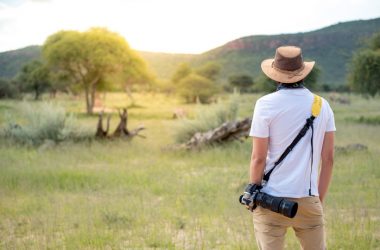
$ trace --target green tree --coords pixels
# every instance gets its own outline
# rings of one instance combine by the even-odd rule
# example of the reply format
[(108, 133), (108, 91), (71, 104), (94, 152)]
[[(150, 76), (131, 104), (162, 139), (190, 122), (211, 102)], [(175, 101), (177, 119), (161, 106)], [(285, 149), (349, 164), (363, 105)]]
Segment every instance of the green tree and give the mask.
[(128, 77), (135, 77), (144, 71), (139, 69), (140, 63), (135, 63), (142, 60), (129, 46), (123, 37), (104, 28), (92, 28), (85, 32), (71, 31), (60, 31), (48, 37), (43, 46), (43, 54), (51, 68), (67, 73), (70, 77), (73, 84), (78, 86), (85, 91), (86, 108), (88, 114), (92, 114), (95, 100), (96, 91), (109, 85), (109, 79), (118, 74), (121, 74), (123, 79), (127, 82)]
[(309, 74), (304, 80), (305, 87), (306, 87), (311, 90), (318, 90), (320, 87), (318, 82), (321, 74), (321, 70), (319, 66), (315, 64), (312, 70)]
[(186, 63), (181, 63), (177, 68), (172, 77), (172, 79), (171, 79), (174, 84), (176, 84), (182, 80), (182, 79), (186, 77), (192, 73), (192, 70), (190, 66)]
[(245, 75), (233, 75), (229, 77), (229, 84), (234, 87), (238, 89), (243, 92), (248, 92), (249, 90), (253, 85), (253, 80), (251, 76)]
[(41, 62), (35, 60), (23, 66), (20, 73), (17, 78), (21, 85), (23, 90), (29, 92), (31, 91), (35, 93), (35, 100), (39, 99), (42, 93), (46, 92), (51, 86), (50, 76), (50, 72), (48, 68)]
[(221, 70), (221, 65), (215, 62), (209, 62), (204, 65), (196, 69), (195, 71), (197, 74), (213, 81), (216, 81), (219, 74)]
[(349, 76), (349, 84), (352, 90), (359, 93), (366, 95), (374, 96), (378, 93), (380, 93), (380, 33), (377, 33), (370, 39), (368, 47), (358, 51), (354, 55), (351, 64), (351, 68)]
[(207, 78), (193, 73), (182, 79), (178, 84), (178, 94), (184, 98), (188, 103), (195, 103), (198, 98), (201, 103), (205, 103), (209, 102), (211, 97), (218, 92), (218, 89), (214, 82)]
[(369, 47), (370, 49), (375, 51), (380, 49), (380, 32), (375, 34), (369, 39)]
[(15, 98), (19, 96), (20, 92), (19, 87), (16, 81), (0, 78), (0, 98)]
[(269, 78), (263, 73), (256, 79), (255, 80), (255, 84), (253, 87), (253, 91), (256, 92), (260, 92), (269, 93), (275, 91), (277, 86), (276, 82)]

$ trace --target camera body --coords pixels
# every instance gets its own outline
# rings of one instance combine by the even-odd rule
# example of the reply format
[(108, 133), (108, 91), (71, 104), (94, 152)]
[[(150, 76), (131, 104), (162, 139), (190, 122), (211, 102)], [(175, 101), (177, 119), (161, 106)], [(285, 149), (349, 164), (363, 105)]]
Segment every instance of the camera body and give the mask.
[(241, 204), (246, 206), (248, 210), (252, 211), (258, 206), (268, 209), (274, 212), (279, 213), (287, 217), (292, 218), (296, 215), (298, 208), (298, 203), (293, 201), (288, 200), (282, 197), (277, 197), (269, 195), (263, 192), (261, 192), (262, 186), (255, 184), (249, 184), (245, 189), (244, 193), (240, 196), (239, 201)]

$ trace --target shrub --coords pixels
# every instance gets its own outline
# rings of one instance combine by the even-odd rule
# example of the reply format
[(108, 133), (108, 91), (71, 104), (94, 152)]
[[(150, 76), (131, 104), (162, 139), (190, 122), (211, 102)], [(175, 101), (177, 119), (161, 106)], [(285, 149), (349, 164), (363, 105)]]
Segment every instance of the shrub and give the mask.
[(364, 116), (360, 116), (360, 117), (356, 119), (356, 122), (365, 124), (374, 125), (380, 125), (380, 116), (370, 116), (366, 117)]
[(196, 111), (195, 119), (191, 120), (187, 119), (182, 120), (180, 125), (175, 134), (175, 139), (177, 143), (182, 143), (188, 141), (195, 133), (200, 132), (205, 132), (215, 128), (219, 126), (228, 121), (236, 120), (238, 112), (239, 107), (238, 96), (234, 95), (228, 102), (224, 104), (219, 104), (209, 107), (206, 110), (204, 105), (199, 105), (197, 113)]
[(52, 141), (56, 143), (66, 140), (80, 140), (89, 138), (93, 136), (92, 133), (87, 132), (77, 124), (77, 119), (72, 115), (67, 115), (64, 108), (48, 103), (43, 103), (32, 107), (32, 106), (25, 103), (19, 106), (19, 112), (21, 116), (19, 120), (13, 115), (8, 115), (8, 121), (6, 126), (1, 133), (2, 137), (10, 139), (23, 144), (39, 145), (47, 141)]
[(16, 98), (20, 96), (19, 90), (14, 81), (3, 79), (0, 78), (0, 98)]

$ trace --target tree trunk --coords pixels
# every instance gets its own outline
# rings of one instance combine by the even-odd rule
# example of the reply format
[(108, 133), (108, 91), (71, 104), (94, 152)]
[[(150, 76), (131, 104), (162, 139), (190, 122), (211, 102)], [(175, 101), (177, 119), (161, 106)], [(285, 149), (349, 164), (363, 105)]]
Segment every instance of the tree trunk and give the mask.
[(95, 85), (91, 85), (90, 93), (90, 97), (91, 113), (89, 114), (93, 114), (93, 110), (95, 103), (95, 99), (96, 89)]
[(96, 76), (92, 81), (88, 83), (84, 83), (85, 87), (86, 101), (87, 114), (93, 114), (93, 109), (95, 100), (96, 86), (100, 78), (100, 76)]
[(87, 114), (92, 114), (92, 111), (94, 110), (92, 110), (90, 97), (89, 88), (87, 85), (85, 88), (85, 94), (86, 104), (86, 108)]
[(34, 98), (36, 101), (39, 100), (40, 94), (39, 88), (37, 87), (35, 87), (35, 98)]
[(126, 85), (125, 87), (125, 91), (127, 95), (130, 99), (132, 103), (132, 106), (135, 102), (135, 100), (133, 96), (132, 97), (132, 92), (129, 85)]

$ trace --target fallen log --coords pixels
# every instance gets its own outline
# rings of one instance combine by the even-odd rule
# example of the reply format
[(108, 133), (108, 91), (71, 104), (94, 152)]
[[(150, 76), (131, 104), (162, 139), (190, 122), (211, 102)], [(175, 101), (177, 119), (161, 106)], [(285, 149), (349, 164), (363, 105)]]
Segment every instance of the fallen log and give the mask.
[(195, 133), (189, 141), (179, 146), (180, 148), (191, 149), (199, 148), (206, 145), (222, 144), (222, 143), (234, 140), (242, 141), (242, 137), (248, 137), (251, 124), (251, 118), (246, 118), (240, 121), (232, 121), (223, 123), (222, 125), (212, 130), (203, 133), (199, 132)]

